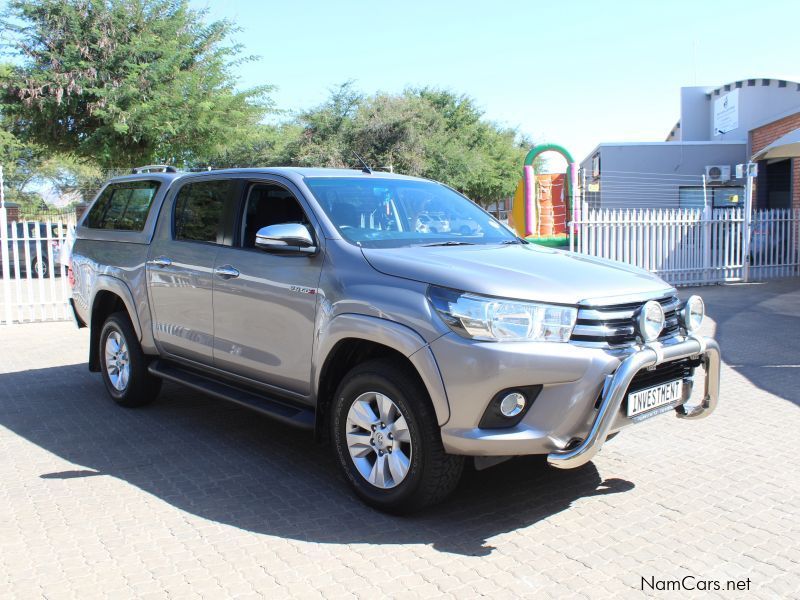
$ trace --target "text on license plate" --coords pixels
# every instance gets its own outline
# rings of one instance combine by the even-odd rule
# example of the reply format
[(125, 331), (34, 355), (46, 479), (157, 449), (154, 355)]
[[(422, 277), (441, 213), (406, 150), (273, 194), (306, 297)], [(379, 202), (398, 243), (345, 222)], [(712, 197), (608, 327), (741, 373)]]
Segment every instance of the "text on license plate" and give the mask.
[(627, 411), (628, 417), (632, 417), (662, 406), (672, 403), (681, 399), (683, 391), (683, 380), (675, 380), (649, 388), (630, 393), (628, 394)]

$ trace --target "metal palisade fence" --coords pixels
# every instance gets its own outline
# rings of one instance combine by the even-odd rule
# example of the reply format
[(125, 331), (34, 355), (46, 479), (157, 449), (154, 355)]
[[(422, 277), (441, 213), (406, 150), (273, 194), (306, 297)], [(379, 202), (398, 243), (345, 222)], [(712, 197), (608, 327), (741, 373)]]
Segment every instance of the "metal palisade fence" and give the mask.
[(0, 324), (69, 319), (71, 314), (68, 302), (70, 291), (68, 280), (68, 261), (75, 230), (75, 213), (41, 220), (9, 220), (6, 209), (0, 207), (0, 254), (2, 265), (2, 279), (0, 283)]
[(574, 224), (570, 246), (575, 252), (627, 263), (648, 270), (674, 285), (692, 285), (739, 281), (751, 281), (800, 275), (800, 209), (757, 210), (752, 213), (749, 244), (745, 243), (747, 225), (743, 208), (715, 209), (593, 209), (584, 207)]

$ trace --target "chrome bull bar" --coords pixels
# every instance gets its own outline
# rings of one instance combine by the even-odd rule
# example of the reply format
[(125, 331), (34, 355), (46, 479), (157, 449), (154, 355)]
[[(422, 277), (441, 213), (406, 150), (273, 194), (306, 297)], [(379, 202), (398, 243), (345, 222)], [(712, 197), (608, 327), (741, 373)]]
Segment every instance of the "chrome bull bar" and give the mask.
[(704, 397), (702, 401), (688, 410), (683, 405), (676, 407), (676, 413), (679, 418), (690, 419), (698, 419), (706, 417), (714, 411), (718, 403), (720, 371), (720, 353), (718, 343), (710, 338), (691, 336), (684, 341), (670, 346), (664, 346), (658, 343), (647, 346), (633, 354), (624, 360), (614, 374), (607, 376), (603, 389), (599, 409), (588, 435), (579, 445), (574, 448), (551, 452), (547, 458), (549, 464), (557, 468), (566, 469), (576, 468), (590, 461), (604, 444), (632, 380), (637, 373), (643, 369), (663, 363), (702, 354), (706, 376)]

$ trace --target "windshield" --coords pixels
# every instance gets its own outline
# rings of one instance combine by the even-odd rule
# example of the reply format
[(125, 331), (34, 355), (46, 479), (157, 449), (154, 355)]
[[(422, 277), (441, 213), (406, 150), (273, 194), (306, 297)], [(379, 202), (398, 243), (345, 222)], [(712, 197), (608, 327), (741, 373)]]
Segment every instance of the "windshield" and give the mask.
[(498, 244), (518, 241), (517, 237), (498, 221), (464, 197), (443, 185), (427, 181), (356, 177), (350, 178), (307, 178), (305, 182), (323, 209), (345, 239), (362, 247), (381, 248), (424, 245)]

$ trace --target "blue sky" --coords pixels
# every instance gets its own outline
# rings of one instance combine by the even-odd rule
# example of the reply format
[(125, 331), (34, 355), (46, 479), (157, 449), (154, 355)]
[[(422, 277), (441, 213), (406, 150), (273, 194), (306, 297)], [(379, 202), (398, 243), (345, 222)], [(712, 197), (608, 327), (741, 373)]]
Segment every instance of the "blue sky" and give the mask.
[(538, 141), (562, 143), (580, 160), (601, 141), (662, 141), (679, 117), (679, 87), (689, 85), (719, 85), (750, 77), (768, 77), (800, 81), (800, 2), (763, 0), (757, 3), (735, 1), (594, 2), (442, 1), (352, 1), (192, 0), (194, 7), (208, 7), (212, 18), (228, 18), (243, 27), (237, 38), (249, 53), (260, 55), (260, 61), (239, 67), (242, 87), (268, 83), (279, 87), (274, 96), (280, 109), (297, 110), (321, 103), (332, 86), (353, 78), (361, 90), (396, 92), (408, 86), (438, 86), (471, 95), (491, 119), (518, 128)]

